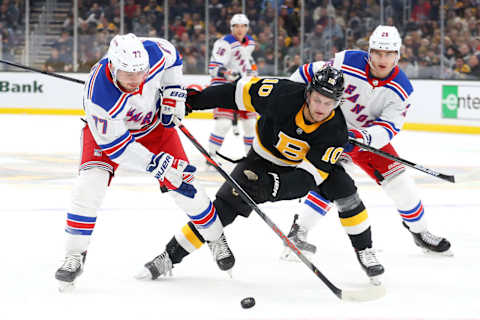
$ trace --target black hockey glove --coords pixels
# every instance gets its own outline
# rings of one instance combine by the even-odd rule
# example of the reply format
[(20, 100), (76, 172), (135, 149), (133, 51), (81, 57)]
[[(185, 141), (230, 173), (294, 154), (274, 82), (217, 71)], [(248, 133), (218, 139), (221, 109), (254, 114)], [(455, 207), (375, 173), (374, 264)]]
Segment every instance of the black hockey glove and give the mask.
[(276, 201), (278, 197), (278, 192), (280, 187), (280, 183), (279, 174), (272, 172), (265, 172), (262, 174), (258, 174), (248, 169), (243, 171), (243, 175), (239, 182), (242, 188), (244, 188), (256, 203), (261, 203), (269, 201)]
[(191, 97), (196, 95), (200, 93), (201, 93), (201, 91), (197, 89), (193, 88), (188, 88), (186, 89), (187, 93), (187, 99), (185, 105), (185, 116), (186, 116), (192, 112), (193, 112), (193, 108), (188, 102), (188, 97)]

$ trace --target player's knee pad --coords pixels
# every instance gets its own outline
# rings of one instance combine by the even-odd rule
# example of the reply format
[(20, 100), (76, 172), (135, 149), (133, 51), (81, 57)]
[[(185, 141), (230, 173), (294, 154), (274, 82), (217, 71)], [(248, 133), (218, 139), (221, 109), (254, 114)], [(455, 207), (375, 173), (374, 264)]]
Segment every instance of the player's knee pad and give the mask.
[(349, 235), (357, 235), (362, 233), (370, 227), (367, 210), (366, 211), (365, 207), (357, 194), (356, 193), (348, 197), (339, 199), (335, 201), (339, 214), (341, 224)]
[(335, 200), (334, 202), (339, 212), (342, 212), (349, 211), (355, 208), (361, 204), (362, 202), (358, 194), (356, 192), (351, 195), (346, 197)]
[(406, 210), (415, 207), (420, 201), (417, 189), (412, 178), (405, 172), (403, 173), (384, 181), (381, 185), (384, 190), (389, 197), (393, 200), (399, 210)]
[(73, 214), (85, 216), (96, 217), (97, 210), (101, 205), (105, 196), (108, 185), (110, 174), (108, 171), (98, 168), (93, 168), (86, 170), (81, 170), (74, 186), (72, 194), (72, 206), (71, 210)]
[(216, 118), (214, 122), (214, 130), (212, 133), (219, 136), (224, 137), (232, 126), (232, 120), (225, 118)]

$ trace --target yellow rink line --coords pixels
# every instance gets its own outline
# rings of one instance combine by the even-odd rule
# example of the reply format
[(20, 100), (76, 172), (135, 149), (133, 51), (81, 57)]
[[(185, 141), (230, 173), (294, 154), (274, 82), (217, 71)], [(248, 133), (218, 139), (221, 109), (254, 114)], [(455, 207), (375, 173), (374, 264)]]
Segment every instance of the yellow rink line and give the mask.
[[(409, 130), (419, 131), (453, 133), (474, 134), (480, 134), (480, 127), (471, 126), (451, 125), (434, 124), (412, 123), (405, 123), (402, 129)], [(77, 116), (81, 116), (85, 115), (83, 110), (79, 109), (35, 108), (0, 108), (0, 114), (14, 114), (37, 115), (54, 115)], [(214, 115), (210, 112), (195, 112), (186, 117), (192, 119), (212, 119)]]

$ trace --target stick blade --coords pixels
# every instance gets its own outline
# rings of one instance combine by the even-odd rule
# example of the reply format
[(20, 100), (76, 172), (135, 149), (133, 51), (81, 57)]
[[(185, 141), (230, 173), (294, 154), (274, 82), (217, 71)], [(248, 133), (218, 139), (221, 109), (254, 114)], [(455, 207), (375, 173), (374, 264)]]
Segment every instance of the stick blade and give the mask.
[(371, 285), (365, 289), (359, 290), (342, 290), (341, 299), (345, 301), (356, 302), (364, 302), (368, 301), (377, 300), (385, 296), (386, 294), (386, 288), (382, 285)]

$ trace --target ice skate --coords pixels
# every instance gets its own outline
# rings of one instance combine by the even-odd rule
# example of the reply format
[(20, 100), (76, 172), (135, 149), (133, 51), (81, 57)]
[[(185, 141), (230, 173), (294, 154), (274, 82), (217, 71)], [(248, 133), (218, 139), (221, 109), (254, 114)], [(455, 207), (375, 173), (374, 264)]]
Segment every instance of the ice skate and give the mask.
[[(297, 224), (298, 214), (295, 213), (293, 223), (289, 232), (287, 236), (290, 241), (299, 249), (300, 249), (303, 254), (309, 257), (312, 256), (316, 253), (316, 245), (311, 244), (306, 241), (308, 233), (306, 229)], [(285, 246), (284, 250), (280, 258), (283, 260), (289, 261), (300, 262), (300, 261), (296, 255), (289, 247)]]
[(374, 248), (367, 248), (363, 250), (356, 251), (357, 258), (361, 266), (366, 273), (369, 278), (370, 278), (370, 282), (374, 285), (381, 285), (381, 276), (384, 272), (384, 268), (379, 262), (376, 257)]
[(166, 251), (164, 252), (145, 264), (144, 268), (134, 277), (140, 280), (154, 280), (161, 276), (168, 276), (166, 275), (172, 276), (172, 272), (173, 266), (171, 259)]
[(415, 233), (411, 231), (406, 223), (402, 222), (403, 226), (409, 230), (413, 237), (415, 244), (422, 249), (424, 253), (429, 254), (449, 256), (453, 256), (453, 252), (450, 250), (451, 244), (447, 239), (440, 237), (434, 235), (428, 231), (424, 231), (419, 233)]
[(81, 253), (70, 253), (66, 255), (63, 265), (57, 270), (55, 274), (55, 278), (59, 281), (59, 292), (65, 292), (73, 290), (74, 286), (74, 282), (77, 277), (83, 272), (83, 267), (85, 262), (86, 256), (86, 251)]
[(225, 235), (223, 233), (217, 240), (213, 241), (207, 241), (208, 246), (212, 253), (213, 257), (216, 262), (218, 266), (222, 271), (226, 271), (232, 278), (232, 269), (235, 263), (235, 258), (228, 245)]

